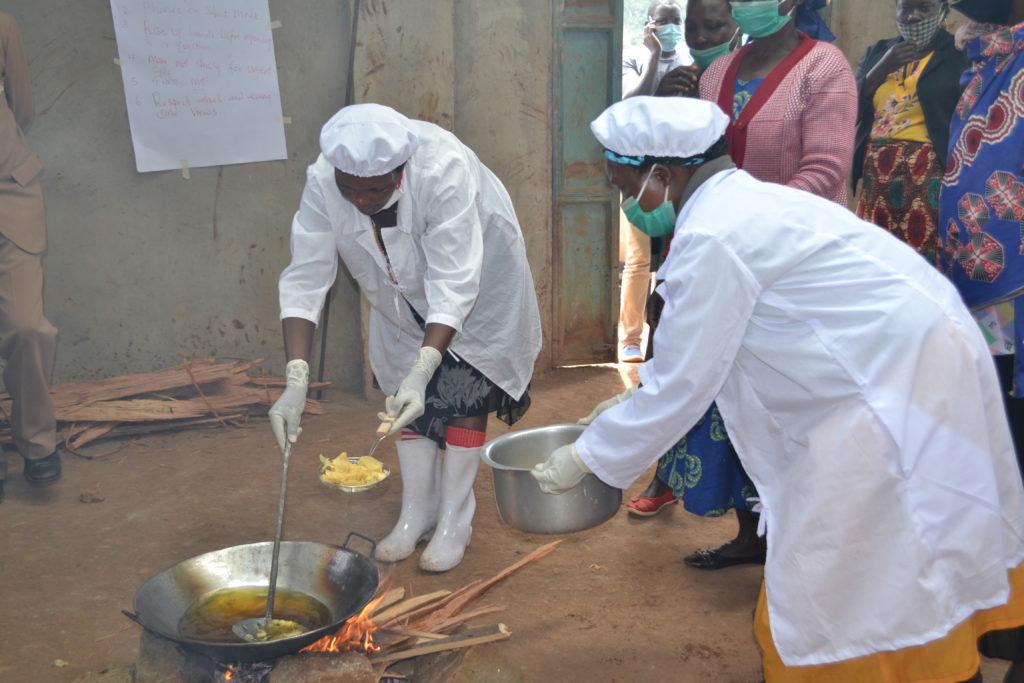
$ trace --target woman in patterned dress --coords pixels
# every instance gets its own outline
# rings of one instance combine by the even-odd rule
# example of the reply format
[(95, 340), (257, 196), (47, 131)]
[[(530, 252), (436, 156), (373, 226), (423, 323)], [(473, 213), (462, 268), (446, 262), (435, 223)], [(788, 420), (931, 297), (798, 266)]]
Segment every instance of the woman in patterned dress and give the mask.
[(969, 61), (942, 26), (948, 11), (947, 0), (897, 0), (895, 10), (899, 37), (881, 40), (866, 51), (857, 71), (859, 107), (853, 182), (863, 178), (863, 184), (856, 212), (858, 216), (888, 230), (915, 249), (932, 264), (938, 266), (939, 254), (938, 226), (939, 192), (946, 159), (952, 115), (962, 91), (959, 80)]

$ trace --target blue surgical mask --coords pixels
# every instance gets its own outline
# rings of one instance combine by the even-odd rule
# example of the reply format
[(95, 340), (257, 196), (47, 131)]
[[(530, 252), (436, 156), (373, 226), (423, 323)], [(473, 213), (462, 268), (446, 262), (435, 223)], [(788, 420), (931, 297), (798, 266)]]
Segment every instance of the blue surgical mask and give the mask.
[(652, 211), (646, 212), (639, 205), (638, 198), (644, 192), (653, 172), (653, 165), (636, 197), (628, 197), (620, 204), (623, 212), (630, 223), (650, 237), (659, 237), (671, 234), (674, 230), (677, 218), (676, 212), (672, 203), (668, 198), (668, 189), (666, 185), (664, 201)]
[(681, 26), (676, 24), (666, 24), (657, 29), (656, 34), (664, 52), (670, 52), (674, 51), (676, 47), (682, 39), (683, 34), (683, 30)]
[(698, 49), (690, 48), (690, 53), (694, 60), (701, 69), (706, 69), (716, 59), (721, 56), (729, 53), (732, 49), (732, 43), (736, 36), (735, 32), (732, 38), (720, 45), (705, 49)]
[(754, 0), (749, 2), (730, 2), (732, 15), (738, 26), (740, 31), (752, 38), (762, 38), (776, 33), (789, 22), (795, 6), (785, 15), (780, 15), (778, 11), (782, 0)]

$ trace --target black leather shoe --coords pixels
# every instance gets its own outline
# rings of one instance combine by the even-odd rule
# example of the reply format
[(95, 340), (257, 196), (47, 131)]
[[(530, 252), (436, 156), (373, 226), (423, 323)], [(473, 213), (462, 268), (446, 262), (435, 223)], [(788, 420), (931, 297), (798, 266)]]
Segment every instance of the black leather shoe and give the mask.
[(31, 483), (37, 485), (49, 485), (54, 483), (60, 479), (61, 473), (61, 464), (58, 452), (54, 452), (49, 455), (39, 459), (30, 460), (26, 460), (23, 472), (26, 479)]

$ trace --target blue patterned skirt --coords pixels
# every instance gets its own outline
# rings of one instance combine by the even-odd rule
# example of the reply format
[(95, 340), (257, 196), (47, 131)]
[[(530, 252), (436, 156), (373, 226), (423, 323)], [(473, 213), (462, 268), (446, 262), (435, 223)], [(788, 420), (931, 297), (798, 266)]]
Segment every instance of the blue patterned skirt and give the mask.
[(657, 475), (660, 480), (672, 489), (677, 499), (681, 500), (686, 510), (698, 516), (718, 517), (735, 508), (750, 510), (757, 502), (749, 500), (757, 497), (756, 489), (744, 470), (730, 442), (720, 412), (713, 403), (703, 418), (668, 452), (659, 461)]

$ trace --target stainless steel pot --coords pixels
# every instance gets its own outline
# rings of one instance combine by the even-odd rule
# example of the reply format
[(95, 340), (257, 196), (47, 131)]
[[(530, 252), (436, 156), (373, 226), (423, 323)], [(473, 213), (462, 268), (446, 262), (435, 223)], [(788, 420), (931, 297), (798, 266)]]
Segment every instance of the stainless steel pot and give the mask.
[(482, 453), (482, 460), (491, 467), (496, 502), (499, 514), (505, 523), (517, 529), (533, 533), (568, 533), (593, 527), (609, 519), (620, 507), (622, 496), (621, 490), (606, 484), (592, 474), (586, 475), (582, 481), (570, 490), (558, 495), (544, 494), (529, 471), (543, 461), (558, 447), (575, 441), (585, 428), (576, 424), (558, 424), (549, 426), (507, 433), (485, 444)]
[(259, 661), (293, 653), (335, 631), (348, 619), (359, 612), (372, 598), (378, 589), (379, 575), (376, 564), (366, 556), (349, 549), (348, 544), (354, 534), (376, 547), (372, 540), (352, 531), (341, 547), (311, 542), (281, 542), (277, 590), (288, 589), (309, 595), (323, 604), (329, 610), (329, 624), (294, 637), (265, 642), (239, 643), (207, 642), (183, 638), (179, 631), (179, 623), (189, 607), (214, 591), (227, 588), (267, 586), (269, 576), (273, 542), (264, 542), (230, 547), (196, 556), (172, 566), (149, 580), (138, 591), (134, 600), (135, 615), (128, 614), (145, 628), (157, 635), (225, 662)]

